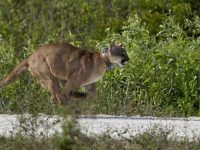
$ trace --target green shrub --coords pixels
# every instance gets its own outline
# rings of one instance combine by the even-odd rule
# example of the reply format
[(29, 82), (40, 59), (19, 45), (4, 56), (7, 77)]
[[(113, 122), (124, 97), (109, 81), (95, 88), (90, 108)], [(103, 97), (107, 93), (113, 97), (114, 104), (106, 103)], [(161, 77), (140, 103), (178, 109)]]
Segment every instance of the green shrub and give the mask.
[[(80, 102), (74, 101), (68, 106), (69, 110), (81, 113), (92, 113), (125, 114), (130, 115), (137, 114), (150, 115), (154, 114), (161, 115), (199, 115), (199, 69), (198, 65), (199, 61), (199, 17), (194, 16), (191, 11), (195, 11), (196, 7), (192, 6), (193, 2), (177, 1), (163, 2), (165, 1), (138, 2), (132, 3), (132, 1), (128, 0), (122, 2), (118, 0), (106, 1), (84, 1), (80, 0), (70, 1), (56, 1), (42, 2), (38, 0), (34, 1), (7, 1), (3, 0), (0, 4), (0, 24), (1, 28), (0, 35), (0, 79), (6, 76), (22, 59), (26, 58), (40, 45), (58, 41), (66, 41), (74, 45), (87, 48), (89, 50), (93, 49), (96, 44), (96, 49), (100, 49), (112, 42), (121, 42), (128, 51), (130, 58), (129, 64), (124, 67), (109, 72), (98, 84), (98, 89), (99, 93), (96, 100), (88, 102)], [(27, 73), (24, 73), (20, 78), (10, 85), (0, 93), (0, 113), (40, 112), (47, 113), (58, 113), (57, 106), (52, 105), (49, 93), (41, 87), (36, 80)], [(170, 16), (169, 12), (172, 8), (174, 16)], [(187, 18), (192, 14), (192, 19)], [(135, 13), (139, 16), (135, 18)]]
[(100, 89), (104, 96), (99, 103), (103, 106), (99, 109), (105, 113), (130, 114), (138, 107), (143, 107), (145, 113), (149, 114), (148, 109), (155, 109), (154, 112), (163, 110), (170, 111), (174, 110), (180, 114), (185, 115), (199, 115), (199, 107), (200, 91), (199, 89), (200, 69), (198, 65), (200, 56), (199, 39), (187, 37), (187, 35), (179, 25), (174, 22), (173, 18), (170, 18), (161, 25), (162, 30), (155, 36), (150, 35), (148, 31), (138, 18), (129, 19), (129, 25), (124, 27), (123, 30), (122, 35), (108, 33), (106, 40), (98, 44), (100, 48), (110, 41), (122, 42), (128, 51), (130, 58), (129, 64), (125, 67), (110, 72), (100, 83)]
[[(121, 114), (131, 115), (135, 114), (148, 115), (180, 115), (184, 116), (191, 115), (200, 115), (199, 108), (200, 76), (200, 69), (197, 64), (199, 63), (199, 46), (200, 42), (199, 38), (188, 37), (186, 33), (179, 25), (175, 23), (173, 18), (167, 19), (161, 26), (161, 31), (155, 36), (150, 34), (150, 32), (138, 17), (129, 18), (128, 25), (123, 27), (122, 34), (114, 33), (112, 30), (106, 29), (107, 35), (103, 41), (98, 43), (96, 48), (100, 49), (113, 42), (118, 43), (122, 43), (129, 53), (130, 61), (124, 68), (117, 68), (108, 72), (98, 84), (98, 89), (99, 93), (97, 99), (93, 101), (78, 103), (74, 101), (67, 107), (80, 107), (73, 110), (75, 111), (84, 113), (92, 113)], [(35, 79), (28, 74), (26, 72), (20, 79), (15, 81), (12, 85), (8, 86), (1, 94), (1, 99), (3, 99), (5, 105), (2, 108), (1, 112), (40, 112), (53, 113), (57, 112), (51, 102), (49, 93), (41, 87)], [(1, 46), (0, 55), (2, 62), (0, 66), (2, 71), (1, 76), (5, 76), (20, 60), (16, 59), (12, 46), (11, 47), (4, 43)], [(28, 47), (24, 48), (24, 53), (21, 54), (21, 58), (25, 58), (32, 53), (36, 46), (27, 39)], [(191, 30), (199, 32), (198, 19), (197, 17), (195, 22), (186, 22), (185, 26), (192, 27)], [(71, 40), (71, 43), (75, 45), (79, 45), (79, 42), (75, 40), (73, 34), (69, 32), (68, 36)], [(46, 41), (56, 41), (55, 37), (49, 37)]]

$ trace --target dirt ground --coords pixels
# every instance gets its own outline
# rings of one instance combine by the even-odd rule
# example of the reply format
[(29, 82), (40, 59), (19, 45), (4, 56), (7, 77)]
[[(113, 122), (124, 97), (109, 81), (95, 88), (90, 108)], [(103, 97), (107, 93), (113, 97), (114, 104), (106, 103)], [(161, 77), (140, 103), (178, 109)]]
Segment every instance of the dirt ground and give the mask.
[[(184, 118), (168, 118), (146, 117), (135, 116), (131, 117), (121, 116), (95, 115), (97, 116), (80, 116), (77, 120), (77, 125), (82, 133), (88, 136), (98, 136), (106, 134), (114, 138), (125, 138), (129, 139), (136, 136), (140, 135), (146, 132), (163, 132), (168, 134), (168, 136), (177, 139), (188, 139), (192, 141), (200, 137), (200, 118), (196, 117)], [(19, 133), (25, 135), (30, 135), (34, 134), (36, 136), (41, 137), (45, 136), (49, 137), (56, 133), (62, 132), (62, 127), (63, 118), (58, 116), (50, 116), (42, 114), (35, 118), (27, 114), (22, 116), (20, 115), (14, 115), (0, 114), (0, 136), (4, 136), (7, 137), (15, 135)]]

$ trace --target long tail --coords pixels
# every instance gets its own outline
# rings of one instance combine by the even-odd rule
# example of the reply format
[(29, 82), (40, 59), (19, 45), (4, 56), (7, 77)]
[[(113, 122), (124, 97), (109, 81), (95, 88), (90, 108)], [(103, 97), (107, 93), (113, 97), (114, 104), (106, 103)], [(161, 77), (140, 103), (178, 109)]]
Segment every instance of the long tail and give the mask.
[(22, 72), (28, 68), (28, 62), (27, 64), (28, 59), (26, 59), (24, 60), (13, 69), (13, 70), (6, 78), (1, 81), (0, 82), (0, 90), (4, 87), (6, 86), (16, 79)]

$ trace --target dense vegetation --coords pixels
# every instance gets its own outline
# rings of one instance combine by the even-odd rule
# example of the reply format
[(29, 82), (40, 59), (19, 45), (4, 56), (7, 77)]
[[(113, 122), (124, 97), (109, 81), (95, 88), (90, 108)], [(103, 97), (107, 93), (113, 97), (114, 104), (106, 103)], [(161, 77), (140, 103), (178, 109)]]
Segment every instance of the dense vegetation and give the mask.
[[(0, 79), (3, 79), (13, 68), (17, 64), (23, 59), (29, 56), (38, 46), (53, 42), (66, 42), (94, 51), (100, 51), (101, 48), (108, 47), (109, 43), (122, 43), (127, 50), (131, 61), (123, 68), (119, 68), (109, 71), (103, 79), (98, 84), (98, 95), (95, 99), (88, 101), (80, 101), (72, 100), (68, 106), (59, 106), (52, 104), (50, 95), (29, 73), (25, 73), (17, 80), (0, 92), (0, 113), (21, 113), (28, 112), (34, 114), (40, 113), (53, 114), (97, 114), (101, 113), (105, 114), (136, 115), (134, 114), (146, 115), (169, 116), (200, 116), (200, 33), (200, 2), (196, 0), (88, 0), (48, 0), (44, 1), (38, 0), (0, 0)], [(138, 149), (199, 149), (199, 142), (178, 142), (167, 138), (167, 135), (163, 135), (145, 134), (131, 140), (116, 141), (107, 137), (96, 139), (90, 139), (74, 131), (71, 126), (67, 128), (62, 138), (58, 137), (39, 141), (35, 139), (28, 139), (19, 137), (10, 139), (0, 138), (0, 149), (13, 149), (17, 146), (26, 149), (79, 149), (79, 145), (84, 149), (129, 149), (133, 148)]]
[[(200, 20), (198, 16), (200, 13), (198, 7), (200, 3), (192, 0), (184, 0), (180, 1), (174, 0), (169, 1), (159, 0), (146, 1), (128, 0), (121, 1), (117, 0), (96, 0), (92, 1), (82, 0), (59, 0), (48, 1), (2, 0), (0, 3), (0, 24), (1, 28), (0, 33), (0, 77), (1, 79), (9, 73), (17, 63), (28, 56), (39, 46), (47, 43), (65, 41), (77, 46), (83, 47), (89, 50), (99, 50), (113, 42), (117, 43), (122, 42), (129, 54), (130, 58), (130, 62), (126, 67), (117, 69), (109, 72), (98, 84), (98, 95), (96, 99), (86, 102), (72, 101), (69, 106), (68, 110), (79, 113), (89, 113), (122, 114), (131, 115), (135, 114), (148, 115), (179, 115), (183, 116), (194, 115), (200, 115), (200, 68), (198, 65), (200, 61), (200, 41), (199, 37), (200, 31)], [(2, 113), (40, 112), (52, 114), (59, 112), (58, 106), (54, 106), (51, 102), (49, 93), (38, 84), (36, 80), (27, 73), (25, 73), (16, 81), (1, 92), (0, 95), (1, 102), (0, 111)]]

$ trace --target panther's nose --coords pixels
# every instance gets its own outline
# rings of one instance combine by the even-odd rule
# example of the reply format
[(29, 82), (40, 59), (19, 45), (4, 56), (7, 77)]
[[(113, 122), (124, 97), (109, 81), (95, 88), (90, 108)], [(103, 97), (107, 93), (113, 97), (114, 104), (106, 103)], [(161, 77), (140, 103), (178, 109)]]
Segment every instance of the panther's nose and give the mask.
[(127, 56), (123, 58), (122, 61), (124, 62), (128, 62), (129, 61), (129, 57)]
[(121, 64), (126, 65), (124, 64), (128, 63), (129, 58), (127, 59), (123, 59), (121, 60)]

